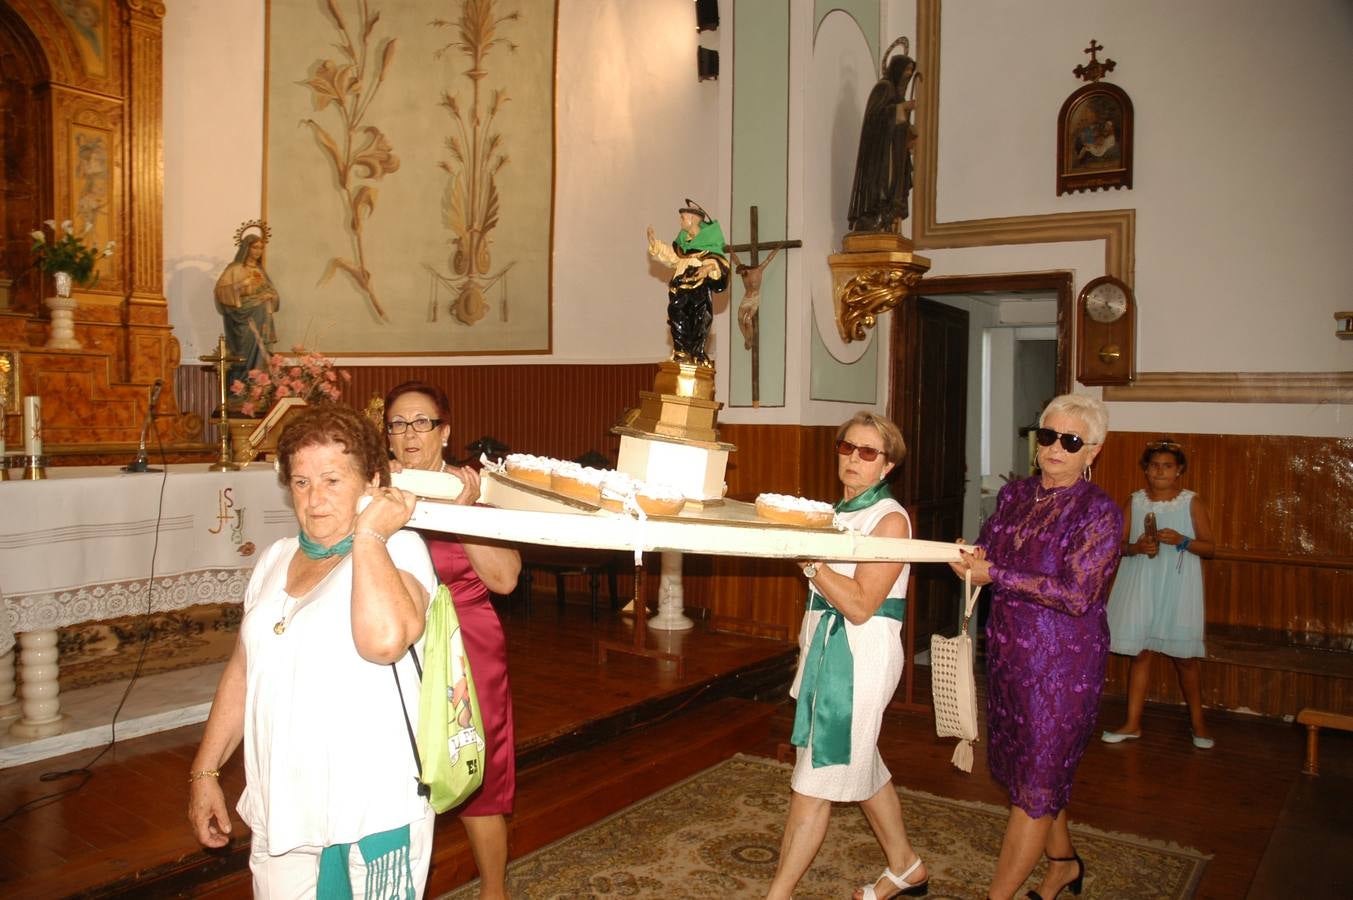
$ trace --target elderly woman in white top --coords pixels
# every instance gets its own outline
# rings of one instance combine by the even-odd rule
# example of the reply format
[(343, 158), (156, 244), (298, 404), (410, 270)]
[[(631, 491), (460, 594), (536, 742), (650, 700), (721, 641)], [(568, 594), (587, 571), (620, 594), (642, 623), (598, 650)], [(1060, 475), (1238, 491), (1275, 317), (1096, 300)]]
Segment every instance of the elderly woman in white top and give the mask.
[[(189, 820), (199, 841), (206, 847), (225, 846), (232, 831), (218, 772), (243, 741), (247, 784), (237, 808), (253, 833), (250, 862), (255, 897), (421, 897), (430, 861), (433, 813), (417, 785), (416, 766), (392, 666), (397, 666), (410, 697), (405, 709), (416, 728), (417, 676), (406, 651), (423, 637), (426, 609), (437, 579), (421, 537), (403, 529), (413, 511), (414, 496), (390, 487), (385, 441), (366, 419), (346, 406), (322, 405), (307, 409), (286, 428), (279, 444), (280, 478), (289, 489), (300, 528), (299, 537), (280, 539), (263, 553), (247, 589), (240, 637), (222, 675), (200, 747), (190, 769)], [(359, 513), (360, 499), (372, 498)]]
[[(792, 741), (799, 749), (791, 783), (792, 792), (779, 863), (767, 898), (788, 898), (815, 857), (826, 833), (832, 802), (859, 802), (887, 858), (884, 872), (854, 893), (861, 900), (924, 895), (928, 890), (928, 873), (908, 840), (899, 799), (876, 746), (884, 712), (899, 682), (904, 662), (900, 629), (905, 613), (908, 567), (899, 562), (855, 563), (810, 562), (803, 568), (811, 588), (800, 637), (800, 661), (791, 693), (798, 699)], [(844, 499), (836, 505), (837, 516), (857, 532), (880, 537), (910, 538), (911, 526), (905, 510), (891, 497), (885, 478), (906, 453), (900, 430), (888, 420), (863, 410), (839, 428), (835, 446)]]

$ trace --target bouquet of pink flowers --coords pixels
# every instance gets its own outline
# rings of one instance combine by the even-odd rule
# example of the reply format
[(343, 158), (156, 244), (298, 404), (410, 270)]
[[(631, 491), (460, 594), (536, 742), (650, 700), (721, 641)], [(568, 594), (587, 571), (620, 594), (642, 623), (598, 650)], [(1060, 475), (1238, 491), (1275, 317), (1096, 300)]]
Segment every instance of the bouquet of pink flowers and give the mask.
[(251, 369), (244, 380), (235, 380), (230, 386), (230, 392), (234, 397), (243, 399), (239, 410), (246, 416), (262, 415), (279, 400), (288, 397), (297, 397), (309, 403), (339, 401), (342, 392), (341, 384), (352, 380), (349, 372), (336, 370), (332, 360), (320, 353), (306, 350), (299, 345), (292, 348), (293, 357), (275, 353), (269, 355), (267, 369)]

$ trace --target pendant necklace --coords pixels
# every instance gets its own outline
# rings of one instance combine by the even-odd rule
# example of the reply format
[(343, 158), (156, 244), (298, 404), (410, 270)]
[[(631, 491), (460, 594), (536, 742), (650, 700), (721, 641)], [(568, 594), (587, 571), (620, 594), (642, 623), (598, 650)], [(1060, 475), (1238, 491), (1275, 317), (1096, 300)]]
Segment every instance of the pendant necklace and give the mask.
[(1065, 489), (1054, 490), (1049, 489), (1040, 496), (1041, 484), (1036, 484), (1032, 503), (1021, 520), (1013, 535), (1013, 544), (1016, 550), (1020, 550), (1028, 539), (1036, 534), (1041, 533), (1051, 520), (1049, 510), (1054, 518), (1059, 505), (1055, 502), (1043, 506), (1044, 501), (1057, 499), (1067, 494)]
[[(283, 609), (283, 615), (273, 626), (274, 635), (281, 635), (285, 632), (291, 618), (299, 608), (292, 606), (297, 603), (297, 599), (290, 594), (286, 594), (287, 600)], [(338, 566), (331, 564), (328, 571), (323, 574), (310, 589), (312, 591)], [(342, 556), (335, 556), (330, 558), (341, 562)]]

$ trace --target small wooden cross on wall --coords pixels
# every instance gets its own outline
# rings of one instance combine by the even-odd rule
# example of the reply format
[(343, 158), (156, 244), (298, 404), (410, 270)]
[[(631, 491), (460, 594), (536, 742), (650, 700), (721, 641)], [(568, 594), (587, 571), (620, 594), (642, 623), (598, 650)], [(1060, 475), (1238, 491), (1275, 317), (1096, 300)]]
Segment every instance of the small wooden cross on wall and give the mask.
[(1096, 82), (1100, 80), (1108, 73), (1113, 71), (1116, 66), (1116, 61), (1107, 58), (1102, 64), (1097, 57), (1097, 53), (1105, 47), (1092, 38), (1090, 42), (1090, 46), (1083, 51), (1091, 56), (1089, 65), (1079, 65), (1073, 69), (1073, 75), (1087, 82)]
[[(758, 207), (754, 205), (750, 207), (750, 242), (743, 244), (727, 245), (722, 249), (729, 254), (737, 273), (742, 277), (744, 286), (744, 297), (738, 309), (738, 323), (744, 337), (744, 345), (751, 353), (751, 398), (753, 407), (759, 407), (759, 306), (762, 280), (765, 270), (781, 249), (798, 248), (802, 246), (800, 239), (759, 243), (758, 232)], [(738, 250), (750, 254), (750, 264), (743, 264), (737, 257)], [(759, 257), (762, 250), (771, 250), (763, 262)]]

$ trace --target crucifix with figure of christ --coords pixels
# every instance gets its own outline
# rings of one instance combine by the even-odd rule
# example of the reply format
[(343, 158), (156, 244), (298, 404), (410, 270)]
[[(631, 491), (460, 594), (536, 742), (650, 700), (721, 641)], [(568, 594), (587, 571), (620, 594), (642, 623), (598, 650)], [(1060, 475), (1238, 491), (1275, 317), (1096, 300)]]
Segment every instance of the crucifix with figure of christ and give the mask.
[[(744, 288), (744, 297), (739, 306), (737, 318), (739, 326), (744, 338), (744, 347), (751, 352), (751, 398), (753, 407), (759, 407), (759, 307), (762, 279), (766, 268), (781, 249), (798, 248), (802, 246), (801, 240), (791, 240), (759, 243), (758, 234), (758, 207), (754, 205), (750, 207), (750, 242), (745, 244), (727, 245), (722, 249), (729, 253), (737, 274), (742, 277)], [(749, 253), (750, 264), (743, 264), (737, 257), (737, 251)], [(760, 259), (760, 253), (765, 250), (771, 251), (764, 261)]]

